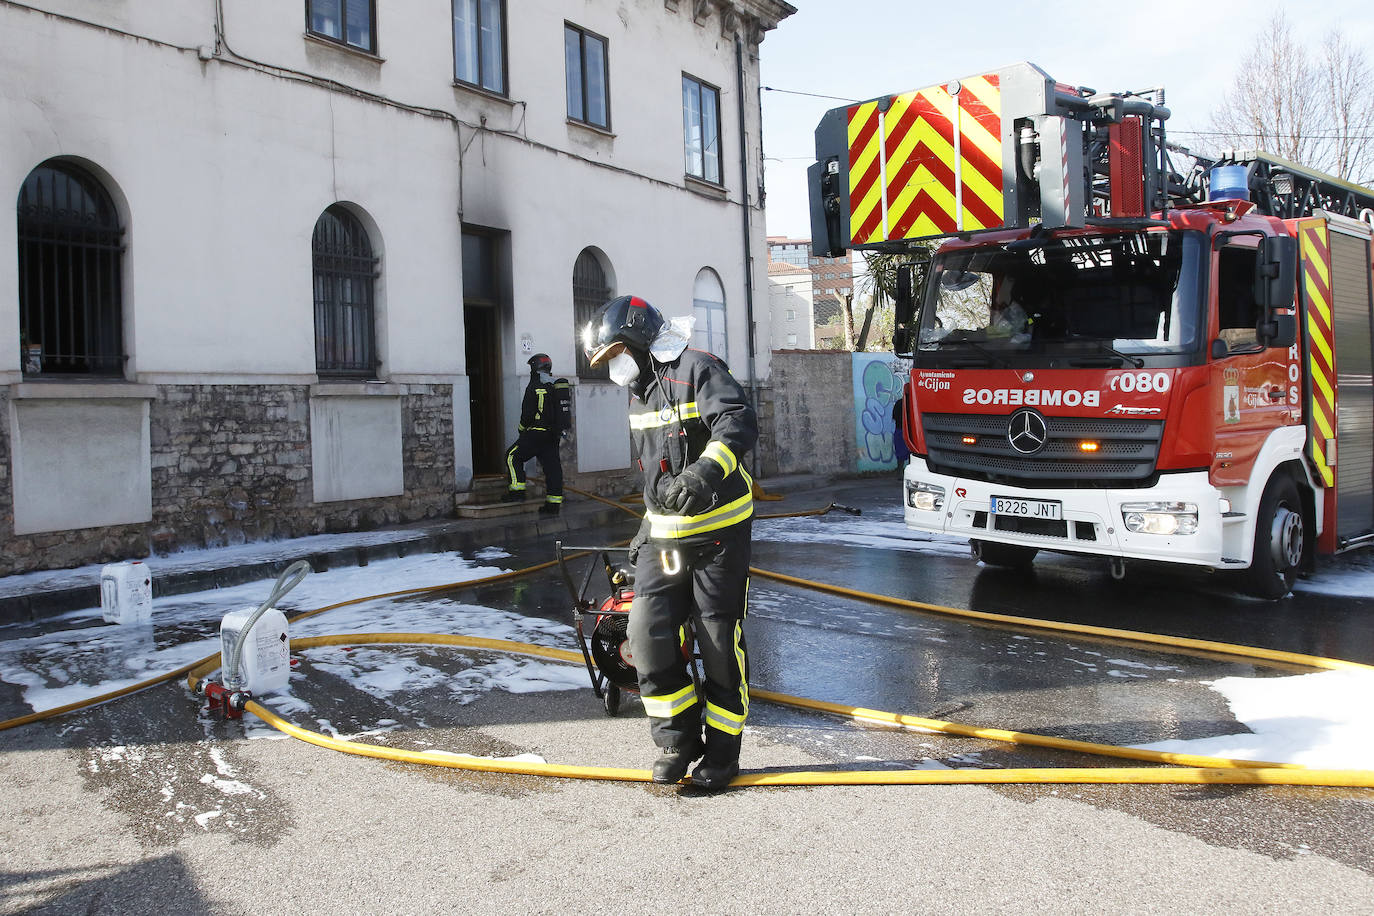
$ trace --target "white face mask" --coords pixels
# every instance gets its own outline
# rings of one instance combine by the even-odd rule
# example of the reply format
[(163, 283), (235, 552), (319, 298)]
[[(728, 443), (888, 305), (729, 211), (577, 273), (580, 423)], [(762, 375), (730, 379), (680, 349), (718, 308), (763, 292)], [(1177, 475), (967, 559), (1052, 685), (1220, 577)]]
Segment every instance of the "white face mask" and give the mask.
[(610, 379), (618, 385), (623, 387), (627, 386), (638, 378), (640, 371), (638, 364), (630, 353), (623, 351), (612, 357), (608, 363), (608, 367)]

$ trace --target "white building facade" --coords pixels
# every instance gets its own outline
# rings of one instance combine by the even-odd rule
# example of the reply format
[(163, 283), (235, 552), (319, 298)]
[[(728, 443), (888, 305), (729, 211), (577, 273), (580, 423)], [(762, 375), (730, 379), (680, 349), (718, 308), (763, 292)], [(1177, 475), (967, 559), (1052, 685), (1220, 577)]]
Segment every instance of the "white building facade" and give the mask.
[(416, 0), (396, 5), (367, 0), (139, 0), (0, 0), (0, 191), (16, 201), (15, 218), (0, 220), (0, 575), (156, 552), (445, 516), (476, 474), (497, 473), (516, 422), (530, 353), (546, 351), (575, 386), (576, 431), (564, 463), (570, 475), (629, 474), (626, 394), (578, 362), (575, 326), (601, 300), (634, 292), (671, 315), (696, 314), (700, 344), (721, 350), (742, 382), (756, 387), (768, 375), (766, 249), (762, 215), (757, 59), (764, 34), (795, 9), (780, 0)]
[(796, 349), (813, 349), (815, 345), (815, 329), (813, 299), (813, 274), (808, 268), (774, 260), (768, 265), (770, 346), (773, 350)]

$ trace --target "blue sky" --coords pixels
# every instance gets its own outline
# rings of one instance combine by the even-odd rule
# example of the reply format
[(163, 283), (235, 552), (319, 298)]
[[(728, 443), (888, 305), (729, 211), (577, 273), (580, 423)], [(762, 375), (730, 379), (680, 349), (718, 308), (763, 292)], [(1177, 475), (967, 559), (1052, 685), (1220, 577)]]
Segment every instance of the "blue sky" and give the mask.
[[(989, 71), (1017, 61), (1030, 60), (1059, 81), (1106, 91), (1135, 90), (1164, 85), (1173, 115), (1168, 124), (1171, 140), (1187, 145), (1195, 141), (1187, 131), (1204, 131), (1273, 10), (1283, 9), (1296, 36), (1315, 53), (1325, 33), (1337, 28), (1374, 63), (1374, 3), (1369, 0), (1325, 0), (1321, 3), (1218, 0), (1158, 0), (1137, 4), (1057, 0), (1051, 2), (988, 0), (948, 4), (911, 0), (790, 0), (799, 11), (768, 33), (760, 49), (763, 86), (859, 100), (904, 91)], [(768, 235), (810, 236), (804, 171), (813, 158), (813, 131), (823, 112), (844, 102), (764, 90), (762, 94)]]

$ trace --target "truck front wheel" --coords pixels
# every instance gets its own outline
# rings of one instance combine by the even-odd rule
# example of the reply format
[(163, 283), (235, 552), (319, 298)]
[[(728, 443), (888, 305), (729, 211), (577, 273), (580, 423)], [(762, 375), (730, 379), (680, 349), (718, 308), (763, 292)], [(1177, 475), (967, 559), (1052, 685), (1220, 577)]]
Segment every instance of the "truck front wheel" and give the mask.
[(1296, 581), (1302, 560), (1304, 540), (1304, 522), (1302, 501), (1296, 485), (1290, 477), (1281, 474), (1270, 481), (1263, 494), (1258, 511), (1251, 566), (1246, 572), (1243, 587), (1246, 592), (1256, 597), (1272, 600), (1287, 595)]
[(970, 541), (973, 557), (991, 566), (1015, 568), (1028, 568), (1038, 552), (1038, 548), (985, 541), (976, 539)]

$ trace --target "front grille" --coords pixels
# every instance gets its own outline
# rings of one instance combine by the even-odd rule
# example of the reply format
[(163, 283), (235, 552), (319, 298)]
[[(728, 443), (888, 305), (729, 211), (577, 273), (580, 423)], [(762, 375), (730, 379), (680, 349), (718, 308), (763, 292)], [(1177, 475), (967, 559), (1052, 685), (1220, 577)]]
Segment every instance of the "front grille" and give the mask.
[[(1044, 446), (1032, 455), (1022, 454), (1012, 447), (1007, 434), (1011, 415), (957, 414), (922, 414), (928, 464), (935, 472), (974, 479), (1032, 487), (1050, 482), (1061, 485), (1092, 487), (1145, 483), (1155, 474), (1164, 425), (1164, 420), (1058, 417), (1046, 416), (1047, 436)], [(1100, 444), (1096, 452), (1082, 452), (1078, 443), (1087, 438)], [(974, 443), (964, 443), (964, 437), (974, 438)]]

